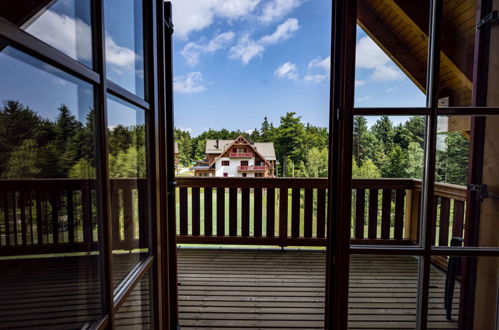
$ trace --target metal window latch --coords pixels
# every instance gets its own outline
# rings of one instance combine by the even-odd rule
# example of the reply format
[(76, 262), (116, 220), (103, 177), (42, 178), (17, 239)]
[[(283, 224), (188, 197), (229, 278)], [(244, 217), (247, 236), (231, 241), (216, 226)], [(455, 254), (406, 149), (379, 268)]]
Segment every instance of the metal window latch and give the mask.
[(468, 190), (478, 193), (477, 197), (481, 203), (486, 197), (487, 198), (499, 199), (498, 195), (489, 194), (487, 185), (485, 184), (472, 184), (468, 185)]
[(499, 11), (495, 10), (486, 15), (477, 23), (476, 30), (480, 30), (482, 28), (487, 25), (492, 25), (497, 22), (499, 22), (498, 12)]
[(175, 196), (175, 193), (177, 185), (176, 181), (169, 181), (168, 184), (168, 195)]
[(173, 34), (174, 30), (174, 25), (172, 21), (172, 19), (170, 16), (169, 18), (164, 20), (164, 23), (167, 31), (171, 34)]

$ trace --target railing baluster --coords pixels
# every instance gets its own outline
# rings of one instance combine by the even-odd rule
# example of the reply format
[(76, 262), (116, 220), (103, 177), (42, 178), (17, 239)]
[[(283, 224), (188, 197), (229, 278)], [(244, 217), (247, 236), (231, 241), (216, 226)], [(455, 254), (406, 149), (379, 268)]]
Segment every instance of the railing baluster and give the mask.
[(397, 239), (402, 239), (403, 235), (404, 210), (404, 208), (405, 190), (401, 189), (397, 189), (396, 191), (395, 204), (395, 210), (394, 233), (394, 238)]
[(20, 190), (19, 195), (19, 203), (20, 213), (21, 227), (21, 231), (22, 245), (25, 246), (27, 245), (27, 233), (26, 214), (25, 209), (26, 205), (25, 200), (25, 192)]
[(192, 203), (191, 207), (192, 217), (192, 235), (195, 236), (199, 236), (200, 234), (200, 188), (198, 187), (193, 187), (192, 190)]
[[(283, 247), (288, 236), (288, 187), (281, 187), (279, 194), (279, 237)], [(274, 226), (271, 227), (274, 228)]]
[(464, 201), (454, 200), (454, 208), (453, 221), (452, 236), (455, 237), (463, 237), (464, 207)]
[(318, 189), (317, 192), (317, 237), (320, 238), (324, 238), (325, 236), (325, 222), (326, 198), (326, 190), (324, 189)]
[(149, 227), (147, 205), (147, 183), (146, 179), (139, 179), (137, 183), (137, 187), (138, 189), (137, 193), (138, 197), (138, 206), (139, 228), (139, 248), (148, 248), (148, 235)]
[(304, 237), (308, 238), (312, 238), (313, 216), (313, 189), (309, 188), (305, 188), (304, 215)]
[(377, 238), (377, 227), (378, 205), (378, 190), (376, 189), (370, 189), (369, 192), (369, 199), (368, 222), (368, 237), (369, 239), (373, 239)]
[(231, 237), (237, 236), (237, 216), (238, 212), (237, 197), (237, 188), (229, 188), (229, 236), (233, 236)]
[(14, 245), (17, 246), (18, 244), (18, 233), (17, 214), (17, 208), (16, 193), (14, 190), (12, 193), (12, 215), (13, 225)]
[(442, 197), (441, 200), (440, 221), (439, 234), (439, 246), (448, 246), (449, 240), (449, 228), (450, 206), (450, 202), (449, 198)]
[(111, 209), (112, 231), (112, 238), (113, 242), (118, 242), (121, 240), (120, 229), (120, 206), (119, 191), (115, 180), (110, 180), (111, 198)]
[(3, 194), (3, 205), (5, 232), (6, 242), (6, 246), (10, 246), (11, 245), (10, 240), (10, 223), (9, 218), (10, 220), (9, 212), (9, 208), (8, 193), (6, 190)]
[(262, 188), (254, 188), (254, 194), (253, 192), (254, 202), (254, 206), (253, 210), (254, 218), (254, 231), (253, 235), (256, 237), (261, 237), (262, 235)]
[(180, 189), (179, 187), (180, 203), (180, 235), (188, 235), (188, 195), (187, 188), (185, 187), (181, 187)]
[(266, 236), (269, 237), (275, 237), (275, 188), (268, 188), (266, 189), (267, 195), (266, 217)]
[(36, 207), (37, 227), (37, 244), (42, 245), (43, 243), (43, 223), (42, 202), (42, 194), (40, 191), (36, 191), (35, 196), (36, 194)]
[(51, 194), (51, 209), (52, 225), (53, 243), (58, 245), (59, 241), (59, 226), (58, 222), (59, 208), (59, 204), (60, 198), (59, 193), (61, 192), (52, 189)]
[(245, 237), (249, 236), (249, 230), (250, 232), (249, 224), (250, 226), (249, 219), (249, 209), (250, 199), (249, 188), (242, 188), (241, 199), (242, 197), (242, 203), (241, 208), (242, 206), (241, 215), (241, 236)]
[(390, 229), (391, 207), (391, 189), (383, 189), (382, 196), (382, 208), (381, 231), (381, 237), (382, 239), (386, 239), (390, 238)]
[[(82, 223), (83, 229), (83, 240), (86, 246), (87, 244), (89, 249), (94, 238), (93, 237), (92, 214), (92, 203), (90, 183), (87, 179), (82, 185), (81, 195), (82, 197), (82, 215), (83, 219)], [(119, 205), (118, 203), (113, 205)]]
[(74, 220), (74, 211), (73, 194), (73, 190), (68, 189), (66, 192), (66, 198), (67, 214), (68, 242), (70, 243), (74, 243), (75, 234), (74, 229), (75, 231)]
[(357, 189), (356, 192), (356, 203), (355, 226), (355, 233), (354, 235), (356, 239), (363, 239), (364, 237), (365, 215), (365, 190), (363, 189)]
[(134, 226), (135, 228), (134, 219), (133, 198), (132, 193), (132, 189), (128, 186), (122, 190), (123, 196), (123, 206), (124, 218), (123, 216), (124, 222), (124, 236), (125, 246), (129, 247), (133, 246), (134, 236)]
[(212, 233), (213, 221), (212, 210), (213, 206), (212, 203), (213, 191), (211, 187), (204, 187), (204, 235), (207, 236), (212, 236), (213, 232)]
[(438, 205), (438, 197), (434, 195), (433, 204), (434, 202), (434, 206), (433, 210), (434, 210), (431, 221), (430, 220), (431, 226), (431, 238), (430, 236), (431, 241), (431, 245), (434, 246), (436, 241), (436, 224)]
[(298, 188), (293, 188), (292, 191), (292, 212), (291, 217), (292, 215), (291, 226), (291, 235), (294, 239), (300, 236), (300, 210), (301, 206), (300, 199), (300, 189)]
[(225, 234), (225, 188), (217, 188), (217, 236), (224, 236)]

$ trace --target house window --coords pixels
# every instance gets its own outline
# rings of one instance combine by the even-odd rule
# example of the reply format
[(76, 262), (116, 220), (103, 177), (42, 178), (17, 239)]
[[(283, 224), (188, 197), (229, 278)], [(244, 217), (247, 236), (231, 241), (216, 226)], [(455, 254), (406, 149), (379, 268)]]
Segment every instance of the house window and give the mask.
[(255, 177), (263, 177), (263, 173), (255, 173)]
[(248, 166), (248, 161), (241, 161), (241, 166)]
[(223, 173), (224, 178), (225, 177), (228, 177), (228, 173)]
[(242, 177), (247, 177), (247, 173), (242, 173)]
[(233, 153), (237, 153), (237, 148), (233, 148), (232, 151)]
[(230, 165), (230, 161), (226, 160), (223, 160), (221, 165), (224, 166), (229, 166)]

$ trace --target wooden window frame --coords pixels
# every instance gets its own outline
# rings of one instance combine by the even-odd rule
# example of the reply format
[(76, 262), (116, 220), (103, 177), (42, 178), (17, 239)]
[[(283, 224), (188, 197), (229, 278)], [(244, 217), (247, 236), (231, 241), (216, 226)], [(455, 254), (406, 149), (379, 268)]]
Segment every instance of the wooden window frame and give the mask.
[[(478, 144), (483, 143), (483, 124), (485, 115), (499, 115), (499, 107), (485, 107), (486, 79), (473, 79), (473, 107), (438, 107), (439, 66), (440, 54), (440, 27), (442, 23), (442, 0), (431, 0), (427, 77), (427, 98), (426, 107), (414, 108), (354, 108), (355, 57), (357, 12), (356, 1), (344, 0), (333, 0), (332, 29), (330, 104), (330, 131), (329, 178), (328, 201), (328, 229), (326, 277), (325, 329), (347, 329), (348, 318), (349, 263), (351, 254), (411, 255), (420, 257), (421, 262), (419, 268), (418, 277), (417, 330), (427, 330), (431, 257), (436, 255), (445, 256), (468, 256), (472, 257), (489, 256), (499, 257), (499, 248), (473, 247), (464, 247), (456, 248), (431, 246), (431, 220), (434, 209), (432, 201), (434, 196), (435, 162), (437, 123), (438, 116), (447, 115), (465, 115), (472, 116), (472, 125), (475, 129), (474, 141)], [(417, 115), (426, 117), (427, 123), (422, 211), (420, 219), (419, 246), (367, 246), (350, 244), (351, 198), (351, 166), (353, 119), (357, 115)], [(475, 61), (479, 61), (474, 70), (474, 75), (483, 76), (487, 71), (488, 37), (489, 29), (482, 29), (477, 33), (475, 51)], [(491, 10), (491, 0), (478, 0), (478, 20)], [(481, 173), (471, 173), (472, 182), (481, 182)], [(480, 212), (471, 208), (467, 210), (469, 216)], [(470, 193), (468, 198), (475, 198), (474, 193)]]
[[(97, 166), (97, 177), (96, 181), (98, 218), (101, 225), (100, 250), (103, 255), (101, 266), (102, 296), (103, 315), (90, 327), (96, 329), (115, 329), (114, 318), (119, 308), (129, 296), (141, 279), (152, 274), (151, 297), (151, 328), (174, 328), (178, 323), (176, 316), (176, 299), (167, 298), (173, 289), (171, 273), (175, 274), (172, 265), (168, 236), (172, 236), (171, 231), (171, 224), (165, 224), (158, 220), (166, 214), (166, 206), (160, 198), (169, 191), (168, 179), (174, 177), (173, 134), (173, 122), (171, 48), (171, 4), (158, 0), (143, 0), (143, 8), (145, 80), (145, 93), (143, 99), (106, 78), (104, 7), (104, 0), (87, 0), (91, 3), (92, 29), (93, 69), (88, 67), (38, 39), (0, 16), (0, 39), (9, 45), (61, 70), (93, 85), (95, 93), (94, 102), (96, 114), (96, 125), (95, 130)], [(110, 196), (107, 125), (107, 94), (113, 95), (143, 110), (146, 118), (147, 152), (148, 201), (147, 210), (150, 221), (148, 237), (149, 241), (150, 255), (132, 269), (116, 292), (113, 287), (112, 248), (112, 225), (110, 213)], [(167, 149), (166, 154), (159, 151)]]

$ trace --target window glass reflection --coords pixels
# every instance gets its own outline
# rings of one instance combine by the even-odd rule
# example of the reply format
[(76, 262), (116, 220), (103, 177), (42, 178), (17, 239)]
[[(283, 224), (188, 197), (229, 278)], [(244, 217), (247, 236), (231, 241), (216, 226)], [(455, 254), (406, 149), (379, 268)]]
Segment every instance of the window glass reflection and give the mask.
[(111, 181), (111, 209), (113, 225), (113, 264), (115, 268), (115, 287), (119, 284), (135, 266), (139, 262), (148, 255), (147, 225), (146, 166), (145, 123), (145, 115), (144, 111), (129, 104), (116, 97), (109, 95), (107, 104), (108, 113), (109, 159), (109, 169)]
[(117, 84), (142, 98), (144, 97), (144, 47), (142, 13), (142, 0), (104, 0), (106, 40), (106, 61), (107, 69), (106, 73), (108, 78)]
[(0, 147), (0, 260), (0, 310), (9, 311), (8, 315), (2, 316), (1, 328), (25, 328), (35, 326), (40, 329), (67, 328), (80, 328), (95, 321), (101, 315), (100, 282), (100, 254), (98, 242), (99, 225), (97, 219), (95, 181), (96, 171), (93, 86), (29, 56), (7, 45), (2, 45), (0, 56)]
[(79, 61), (89, 67), (92, 67), (92, 48), (91, 15), (90, 1), (72, 0), (40, 1), (33, 2), (33, 1), (19, 3), (17, 0), (2, 1), (1, 7), (5, 10), (0, 10), (2, 16), (20, 27), (27, 32), (67, 55)]

